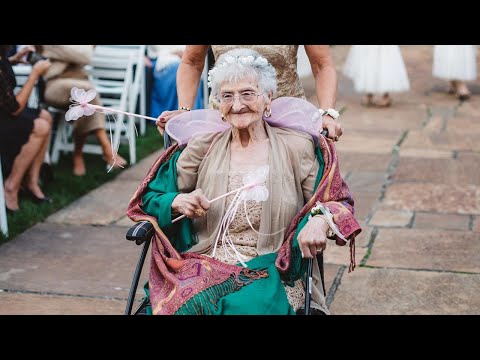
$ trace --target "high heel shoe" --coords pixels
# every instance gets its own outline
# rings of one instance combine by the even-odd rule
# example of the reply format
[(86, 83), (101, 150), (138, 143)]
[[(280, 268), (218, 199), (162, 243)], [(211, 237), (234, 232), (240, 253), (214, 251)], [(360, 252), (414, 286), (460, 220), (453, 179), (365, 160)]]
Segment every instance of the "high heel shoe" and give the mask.
[(5, 205), (6, 213), (12, 215), (18, 212), (19, 212), (20, 209), (14, 209), (16, 210), (11, 209), (6, 206)]
[(52, 203), (53, 201), (52, 199), (46, 196), (44, 198), (40, 198), (35, 195), (31, 190), (25, 187), (24, 190), (24, 191), (34, 202), (39, 203)]

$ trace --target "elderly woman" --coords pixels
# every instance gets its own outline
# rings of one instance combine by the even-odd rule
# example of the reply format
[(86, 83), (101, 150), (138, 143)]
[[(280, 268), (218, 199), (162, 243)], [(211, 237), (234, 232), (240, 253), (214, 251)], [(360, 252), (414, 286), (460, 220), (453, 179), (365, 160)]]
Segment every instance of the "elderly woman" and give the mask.
[[(346, 242), (333, 233), (325, 215), (318, 211), (317, 202), (333, 214), (334, 225), (344, 239), (352, 240), (361, 230), (353, 215), (353, 201), (339, 173), (333, 142), (322, 137), (319, 149), (315, 147), (312, 136), (295, 130), (270, 126), (262, 117), (270, 117), (272, 99), (276, 91), (276, 77), (274, 68), (257, 52), (247, 49), (235, 49), (222, 55), (210, 75), (210, 84), (213, 95), (219, 100), (222, 119), (231, 126), (224, 132), (205, 133), (192, 138), (183, 150), (177, 145), (170, 147), (152, 167), (130, 202), (128, 216), (135, 221), (148, 220), (152, 222), (156, 231), (152, 252), (152, 260), (149, 283), (149, 293), (153, 314), (293, 314), (304, 302), (305, 292), (303, 283), (307, 259), (326, 248), (327, 236), (344, 246)], [(267, 165), (270, 170), (266, 179), (268, 198), (263, 203), (249, 200), (235, 212), (230, 205), (235, 199), (235, 194), (216, 201), (208, 201), (241, 187), (243, 176)], [(328, 313), (319, 277), (319, 269), (315, 262), (313, 280), (312, 306)], [(182, 221), (172, 222), (180, 213), (187, 216)]]

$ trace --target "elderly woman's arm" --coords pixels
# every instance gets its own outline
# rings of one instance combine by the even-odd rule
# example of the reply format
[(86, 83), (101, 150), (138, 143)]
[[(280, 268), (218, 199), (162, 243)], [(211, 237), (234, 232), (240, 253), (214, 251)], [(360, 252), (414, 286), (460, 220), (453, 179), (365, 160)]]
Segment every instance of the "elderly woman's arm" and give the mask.
[(189, 217), (197, 217), (201, 215), (191, 213), (196, 209), (208, 210), (209, 204), (207, 200), (200, 189), (196, 189), (198, 170), (200, 164), (204, 158), (213, 140), (218, 134), (209, 133), (197, 136), (191, 139), (186, 148), (180, 153), (173, 155), (171, 160), (161, 166), (156, 175), (156, 178), (150, 182), (145, 193), (142, 198), (142, 208), (144, 212), (153, 216), (157, 217), (159, 226), (162, 228), (171, 226), (173, 218), (178, 214), (184, 214)]
[[(340, 176), (337, 163), (335, 167), (330, 167), (331, 173), (324, 181), (333, 182), (341, 186), (326, 186), (327, 190), (322, 190), (329, 193), (322, 195), (322, 203), (333, 215), (333, 220), (340, 232), (345, 238), (349, 239), (359, 233), (361, 229), (353, 214), (354, 212), (354, 202), (346, 184)], [(312, 217), (298, 235), (298, 241), (304, 257), (314, 257), (316, 250), (325, 249), (326, 245), (327, 233), (329, 238), (335, 239), (338, 245), (345, 245), (344, 241), (336, 235), (328, 225), (325, 215), (320, 214)], [(317, 176), (323, 176), (324, 170), (323, 162), (318, 148), (314, 150), (311, 142), (304, 150), (300, 161), (302, 186), (305, 202), (309, 201), (314, 193)], [(321, 187), (325, 187), (326, 183), (323, 182), (317, 186)], [(319, 152), (319, 156), (315, 155), (315, 150)], [(333, 153), (332, 158), (336, 157)]]

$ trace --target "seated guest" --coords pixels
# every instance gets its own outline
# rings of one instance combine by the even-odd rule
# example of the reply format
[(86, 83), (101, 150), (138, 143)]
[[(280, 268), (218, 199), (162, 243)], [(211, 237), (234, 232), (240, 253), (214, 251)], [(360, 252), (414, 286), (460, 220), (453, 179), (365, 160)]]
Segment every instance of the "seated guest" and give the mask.
[[(43, 49), (42, 54), (50, 59), (52, 63), (51, 67), (44, 77), (46, 81), (44, 98), (46, 103), (51, 106), (62, 109), (67, 110), (70, 104), (71, 89), (75, 87), (87, 90), (93, 89), (93, 84), (89, 81), (88, 76), (83, 67), (90, 63), (94, 47), (93, 45), (42, 45)], [(104, 160), (108, 165), (113, 165), (116, 167), (123, 167), (128, 163), (118, 153), (114, 159), (113, 153), (109, 139), (105, 130), (105, 115), (100, 112), (96, 112), (90, 116), (84, 116), (73, 122), (74, 129), (73, 134), (75, 147), (73, 157), (73, 173), (78, 176), (86, 175), (86, 168), (83, 156), (83, 147), (89, 134), (94, 134), (98, 140), (101, 146)], [(98, 94), (91, 103), (97, 105), (102, 105)]]
[(19, 92), (15, 96), (16, 79), (11, 65), (21, 62), (27, 53), (34, 50), (30, 47), (25, 47), (14, 55), (7, 57), (7, 53), (11, 50), (11, 45), (0, 45), (0, 154), (4, 179), (6, 209), (11, 212), (19, 210), (18, 195), (23, 180), (25, 190), (36, 202), (48, 202), (52, 201), (43, 192), (39, 184), (40, 170), (47, 150), (52, 121), (52, 116), (46, 110), (38, 108), (30, 108), (26, 105), (37, 80), (50, 68), (51, 64), (49, 60), (40, 60), (33, 67), (28, 79)]

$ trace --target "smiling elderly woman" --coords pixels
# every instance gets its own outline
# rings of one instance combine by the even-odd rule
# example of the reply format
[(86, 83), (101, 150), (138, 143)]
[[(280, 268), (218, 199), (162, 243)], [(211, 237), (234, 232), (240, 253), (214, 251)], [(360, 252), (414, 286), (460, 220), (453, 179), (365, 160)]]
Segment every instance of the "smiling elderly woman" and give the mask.
[[(152, 252), (152, 261), (148, 290), (154, 314), (294, 314), (304, 303), (304, 281), (307, 259), (326, 248), (327, 236), (340, 245), (346, 245), (345, 239), (350, 240), (351, 250), (354, 238), (361, 230), (353, 215), (353, 200), (339, 173), (333, 142), (321, 136), (318, 148), (309, 134), (291, 129), (271, 126), (264, 120), (272, 115), (272, 98), (276, 90), (275, 69), (255, 51), (247, 49), (236, 49), (224, 54), (210, 72), (209, 81), (213, 95), (219, 100), (221, 116), (229, 130), (218, 132), (208, 132), (192, 137), (184, 149), (176, 144), (166, 150), (149, 172), (130, 202), (128, 214), (133, 221), (150, 220), (156, 229)], [(269, 171), (264, 180), (268, 198), (261, 202), (239, 199), (239, 192), (226, 197), (220, 196), (243, 187), (242, 178), (266, 167)], [(319, 276), (319, 270), (315, 261), (313, 273), (314, 286), (311, 305), (328, 314)], [(177, 222), (173, 221), (180, 213), (187, 217)], [(325, 210), (333, 215), (333, 223), (328, 221)], [(217, 202), (208, 200), (221, 197)]]

